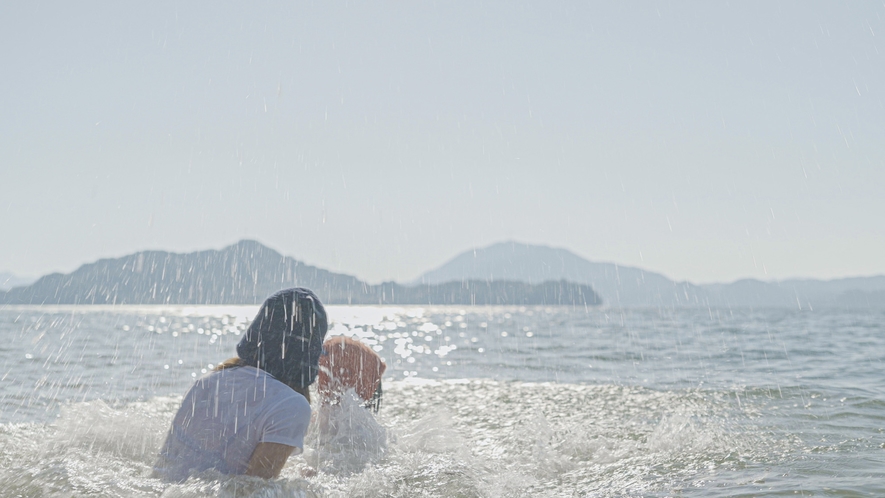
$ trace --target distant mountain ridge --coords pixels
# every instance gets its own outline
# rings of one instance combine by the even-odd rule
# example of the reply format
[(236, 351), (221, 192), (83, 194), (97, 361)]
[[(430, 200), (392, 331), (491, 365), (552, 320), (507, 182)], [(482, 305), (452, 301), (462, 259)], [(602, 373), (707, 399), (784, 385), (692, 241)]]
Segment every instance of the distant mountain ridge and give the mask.
[(34, 282), (37, 278), (25, 277), (19, 276), (9, 272), (0, 272), (0, 291), (7, 290), (17, 287), (29, 285)]
[(563, 279), (592, 286), (608, 306), (690, 306), (705, 305), (706, 293), (696, 285), (686, 282), (675, 282), (660, 274), (636, 268), (609, 263), (596, 263), (588, 261), (566, 249), (562, 249), (511, 242), (498, 243), (485, 248), (465, 251), (440, 267), (424, 274), (415, 281), (431, 284), (462, 279), (489, 280), (493, 281), (499, 279), (532, 282)]
[(806, 307), (833, 305), (840, 306), (885, 306), (885, 276), (843, 278), (829, 281), (803, 279), (769, 282), (747, 279), (725, 284), (693, 284), (689, 282), (676, 282), (660, 274), (637, 268), (609, 263), (591, 262), (565, 249), (525, 244), (511, 241), (463, 252), (441, 266), (422, 275), (415, 281), (431, 284), (462, 279), (492, 281), (500, 279), (534, 282), (563, 279), (592, 286), (608, 306), (713, 306), (722, 307), (773, 306)]
[(765, 282), (753, 279), (743, 279), (727, 284), (706, 284), (701, 286), (708, 295), (707, 299), (712, 305), (723, 306), (786, 306), (802, 308), (812, 308), (816, 306), (860, 306), (865, 307), (885, 305), (885, 276), (874, 276), (870, 277), (852, 277), (829, 280), (799, 279), (791, 279), (773, 282)]
[(278, 289), (298, 285), (313, 289), (326, 304), (566, 304), (576, 306), (608, 305), (614, 307), (650, 306), (655, 307), (787, 307), (844, 306), (885, 307), (885, 276), (845, 278), (827, 281), (800, 279), (770, 282), (748, 279), (726, 284), (696, 284), (674, 281), (660, 274), (613, 263), (591, 262), (567, 250), (508, 241), (461, 253), (445, 264), (425, 274), (412, 284), (385, 283), (374, 286), (351, 276), (314, 267), (281, 254), (254, 241), (245, 240), (222, 249), (179, 254), (162, 251), (145, 251), (118, 258), (104, 259), (84, 265), (70, 274), (48, 274), (31, 284), (0, 292), (0, 304), (256, 304)]
[(287, 257), (254, 241), (245, 240), (220, 250), (212, 250), (181, 254), (159, 251), (145, 251), (118, 258), (103, 259), (82, 266), (70, 274), (50, 274), (29, 285), (0, 293), (0, 303), (11, 304), (245, 304), (260, 303), (269, 295), (281, 288), (300, 286), (311, 288), (324, 303), (333, 304), (563, 304), (584, 306), (600, 304), (600, 299), (590, 286), (560, 280), (530, 284), (500, 280), (494, 282), (466, 280), (450, 284), (406, 286), (394, 283), (370, 285), (352, 276), (330, 272)]

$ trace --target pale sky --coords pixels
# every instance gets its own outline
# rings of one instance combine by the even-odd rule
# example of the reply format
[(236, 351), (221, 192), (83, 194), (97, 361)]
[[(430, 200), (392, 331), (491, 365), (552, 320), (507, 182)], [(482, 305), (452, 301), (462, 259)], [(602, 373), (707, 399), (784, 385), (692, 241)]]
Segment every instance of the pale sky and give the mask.
[(509, 239), (566, 248), (589, 259), (637, 266), (696, 283), (752, 278), (829, 277), (885, 274), (885, 7), (882, 2), (763, 2), (350, 2), (3, 2), (0, 7), (0, 268), (22, 276), (71, 271), (84, 263), (146, 249), (182, 252), (221, 247), (249, 237), (305, 262), (374, 281), (409, 280), (468, 249)]

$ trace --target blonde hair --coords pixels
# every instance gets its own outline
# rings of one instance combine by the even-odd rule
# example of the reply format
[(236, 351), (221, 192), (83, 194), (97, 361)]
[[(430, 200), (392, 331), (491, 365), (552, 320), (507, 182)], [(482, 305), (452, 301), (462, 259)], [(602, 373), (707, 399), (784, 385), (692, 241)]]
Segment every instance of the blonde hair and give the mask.
[[(232, 368), (246, 366), (245, 362), (240, 357), (232, 357), (218, 364), (214, 369), (214, 371), (220, 371)], [(301, 387), (289, 384), (285, 384), (290, 388), (302, 395), (307, 399), (308, 403), (311, 401), (309, 387)]]
[(242, 366), (245, 365), (239, 357), (232, 357), (218, 364), (214, 369), (214, 371), (220, 371), (231, 368)]

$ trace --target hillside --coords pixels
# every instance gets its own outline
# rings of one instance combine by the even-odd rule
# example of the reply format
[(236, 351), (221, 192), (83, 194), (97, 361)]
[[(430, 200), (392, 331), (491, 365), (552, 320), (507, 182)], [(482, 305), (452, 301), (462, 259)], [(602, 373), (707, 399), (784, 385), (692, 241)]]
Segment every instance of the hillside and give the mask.
[(651, 306), (778, 307), (812, 308), (822, 306), (857, 307), (885, 307), (885, 276), (847, 278), (832, 280), (797, 279), (774, 282), (747, 279), (725, 284), (695, 284), (670, 280), (661, 274), (610, 263), (591, 262), (567, 250), (509, 242), (464, 252), (409, 285), (394, 283), (370, 285), (353, 276), (335, 273), (302, 263), (253, 241), (243, 241), (222, 249), (179, 254), (162, 251), (147, 251), (86, 264), (69, 274), (50, 274), (29, 285), (0, 292), (0, 304), (256, 304), (280, 288), (298, 285), (313, 289), (326, 304), (431, 304), (484, 305), (488, 304), (537, 305), (556, 304), (587, 306), (602, 304), (617, 307)]
[(566, 280), (591, 286), (608, 306), (689, 306), (703, 304), (706, 294), (695, 285), (685, 282), (675, 282), (660, 274), (636, 268), (609, 263), (591, 262), (567, 250), (512, 242), (503, 242), (485, 248), (465, 251), (440, 267), (424, 274), (415, 281), (430, 284), (466, 279), (475, 280), (512, 280), (533, 283), (548, 281)]
[(885, 306), (885, 276), (874, 276), (870, 277), (854, 277), (830, 280), (798, 279), (770, 282), (764, 282), (753, 279), (744, 279), (728, 284), (709, 284), (701, 287), (707, 292), (707, 300), (712, 304), (720, 306), (780, 306), (812, 308), (816, 306), (864, 307), (878, 307)]
[(469, 281), (444, 284), (406, 286), (392, 283), (370, 285), (352, 276), (330, 272), (287, 257), (254, 241), (242, 241), (223, 249), (181, 254), (159, 251), (145, 251), (114, 259), (104, 259), (82, 266), (70, 274), (53, 274), (42, 277), (31, 285), (0, 293), (0, 304), (249, 304), (262, 302), (265, 297), (284, 287), (301, 286), (313, 289), (325, 304), (503, 304), (533, 305), (562, 304), (581, 306), (600, 304), (600, 299), (590, 286), (561, 281), (536, 283)]
[(211, 250), (182, 254), (159, 251), (145, 251), (114, 259), (104, 259), (82, 266), (70, 274), (50, 274), (39, 279), (30, 286), (16, 288), (6, 293), (3, 300), (9, 303), (58, 304), (227, 304), (259, 302), (271, 293), (292, 282), (311, 288), (328, 299), (345, 299), (348, 293), (364, 284), (354, 277), (332, 273), (286, 257), (254, 241), (243, 241), (220, 250)]
[(510, 242), (503, 242), (488, 247), (465, 251), (438, 268), (424, 274), (415, 281), (430, 284), (462, 280), (513, 280), (533, 283), (562, 279), (591, 286), (608, 306), (653, 306), (782, 307), (845, 306), (870, 307), (885, 306), (885, 276), (859, 277), (832, 280), (796, 279), (777, 282), (765, 282), (753, 279), (746, 279), (724, 284), (708, 284), (698, 285), (687, 282), (676, 282), (660, 274), (637, 268), (602, 262), (592, 262), (564, 249)]

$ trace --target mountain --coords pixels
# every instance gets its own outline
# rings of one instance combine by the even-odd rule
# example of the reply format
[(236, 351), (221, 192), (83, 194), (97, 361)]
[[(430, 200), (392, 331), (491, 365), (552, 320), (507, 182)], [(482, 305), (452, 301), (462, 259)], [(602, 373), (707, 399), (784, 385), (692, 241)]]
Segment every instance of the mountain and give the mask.
[(532, 283), (502, 280), (493, 281), (483, 280), (465, 280), (432, 284), (417, 284), (408, 286), (394, 283), (386, 283), (373, 287), (373, 303), (398, 304), (449, 304), (472, 305), (564, 305), (587, 307), (602, 304), (602, 300), (590, 286), (578, 284), (564, 280)]
[(159, 251), (145, 251), (115, 259), (102, 259), (94, 263), (86, 264), (69, 274), (54, 273), (40, 278), (30, 286), (11, 289), (0, 300), (10, 303), (53, 304), (227, 304), (260, 302), (268, 295), (292, 282), (311, 288), (328, 297), (339, 298), (350, 290), (360, 287), (364, 284), (354, 277), (332, 273), (283, 256), (255, 241), (242, 241), (218, 251), (211, 250), (182, 254)]
[(438, 268), (422, 275), (415, 281), (427, 284), (437, 284), (450, 281), (471, 280), (512, 280), (532, 283), (565, 280), (592, 286), (606, 304), (616, 306), (689, 306), (705, 304), (706, 293), (699, 287), (687, 282), (675, 282), (662, 275), (637, 268), (608, 263), (591, 262), (565, 249), (531, 245), (514, 242), (501, 242), (485, 248), (466, 251)]
[(31, 285), (0, 293), (0, 303), (13, 304), (249, 304), (262, 302), (265, 297), (282, 288), (300, 285), (314, 290), (323, 302), (329, 304), (564, 304), (580, 306), (600, 304), (600, 299), (589, 286), (558, 281), (536, 283), (469, 281), (437, 285), (406, 286), (393, 283), (370, 285), (352, 276), (330, 272), (287, 257), (254, 241), (245, 240), (220, 250), (211, 250), (182, 254), (159, 251), (145, 251), (115, 259), (104, 259), (82, 266), (70, 274), (53, 274), (42, 277)]
[(512, 280), (533, 283), (562, 279), (591, 286), (606, 304), (613, 306), (668, 306), (769, 307), (859, 306), (864, 307), (885, 306), (885, 276), (843, 278), (834, 280), (795, 279), (776, 282), (767, 282), (751, 279), (740, 280), (732, 283), (696, 285), (688, 282), (676, 282), (660, 274), (637, 268), (608, 263), (591, 262), (565, 249), (531, 245), (515, 242), (502, 242), (483, 248), (466, 251), (438, 268), (422, 275), (417, 281), (429, 284), (462, 280)]
[(313, 289), (326, 304), (426, 304), (484, 305), (488, 304), (593, 306), (602, 303), (612, 306), (792, 307), (809, 308), (824, 306), (857, 307), (885, 307), (885, 276), (848, 278), (825, 281), (811, 279), (770, 282), (748, 279), (726, 284), (697, 285), (687, 282), (675, 282), (658, 273), (611, 263), (591, 262), (567, 250), (509, 242), (465, 252), (411, 284), (385, 283), (374, 286), (348, 275), (335, 273), (305, 264), (248, 239), (222, 249), (180, 254), (161, 251), (146, 251), (87, 264), (68, 274), (50, 274), (28, 285), (0, 292), (0, 304), (256, 304), (278, 289), (297, 285)]
[(855, 277), (827, 280), (803, 279), (793, 279), (771, 282), (764, 282), (753, 279), (746, 279), (727, 284), (708, 284), (702, 286), (708, 295), (707, 299), (711, 304), (721, 306), (778, 306), (801, 307), (829, 306), (868, 307), (885, 305), (885, 276), (874, 276), (870, 277)]
[(36, 278), (18, 276), (8, 272), (0, 272), (0, 291), (8, 290), (16, 287), (29, 285), (34, 282)]

